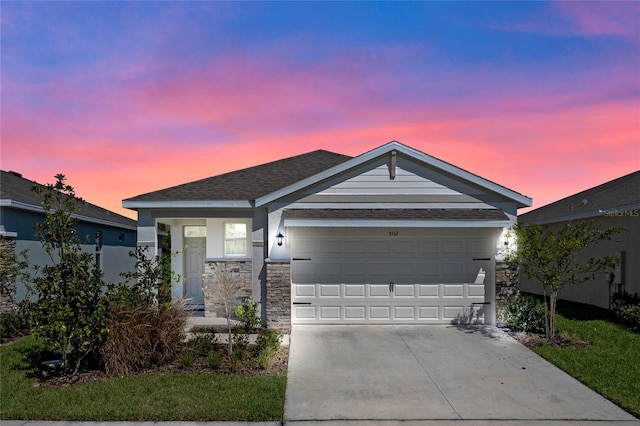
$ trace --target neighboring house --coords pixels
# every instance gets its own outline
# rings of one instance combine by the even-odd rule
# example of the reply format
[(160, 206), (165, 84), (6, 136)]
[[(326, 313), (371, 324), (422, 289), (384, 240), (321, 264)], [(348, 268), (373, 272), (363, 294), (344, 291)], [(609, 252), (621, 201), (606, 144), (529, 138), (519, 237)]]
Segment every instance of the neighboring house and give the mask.
[(286, 331), (293, 324), (351, 324), (374, 323), (388, 324), (445, 323), (470, 320), (495, 323), (495, 269), (503, 232), (516, 221), (517, 209), (531, 205), (530, 198), (407, 146), (394, 141), (353, 158), (321, 150), (137, 196), (123, 201), (123, 206), (138, 211), (138, 244), (150, 246), (155, 251), (159, 223), (171, 226), (172, 247), (186, 247), (183, 256), (173, 257), (173, 267), (185, 280), (173, 283), (173, 297), (190, 298), (196, 305), (206, 305), (205, 316), (220, 313), (212, 300), (209, 286), (203, 291), (203, 277), (219, 267), (227, 268), (245, 283), (246, 295), (261, 303), (261, 315), (268, 326)]
[[(619, 256), (621, 261), (615, 269), (596, 275), (595, 280), (575, 286), (565, 287), (560, 294), (560, 299), (575, 301), (605, 308), (609, 308), (610, 294), (619, 291), (625, 291), (632, 294), (640, 292), (640, 170), (523, 214), (518, 217), (519, 222), (527, 224), (535, 223), (548, 225), (553, 229), (558, 229), (569, 221), (591, 220), (597, 226), (604, 228), (615, 226), (623, 227), (628, 231), (616, 235), (613, 241), (600, 242), (584, 250), (583, 257), (588, 258), (614, 254)], [(520, 289), (529, 293), (542, 294), (542, 287), (539, 282), (521, 277)]]
[[(123, 281), (120, 273), (133, 271), (135, 262), (128, 253), (136, 248), (136, 221), (89, 203), (85, 202), (74, 215), (78, 220), (76, 229), (84, 250), (94, 254), (97, 264), (101, 267), (106, 283), (118, 283)], [(41, 242), (35, 233), (34, 224), (44, 222), (45, 215), (42, 205), (43, 196), (31, 190), (39, 184), (24, 178), (19, 173), (1, 171), (0, 178), (0, 234), (3, 238), (3, 242), (19, 253), (26, 248), (28, 260), (31, 265), (40, 265), (51, 264), (51, 259), (42, 247)], [(27, 298), (25, 282), (16, 282), (15, 295), (6, 295), (3, 305), (5, 309), (14, 302)], [(9, 301), (10, 296), (15, 296), (14, 301)]]

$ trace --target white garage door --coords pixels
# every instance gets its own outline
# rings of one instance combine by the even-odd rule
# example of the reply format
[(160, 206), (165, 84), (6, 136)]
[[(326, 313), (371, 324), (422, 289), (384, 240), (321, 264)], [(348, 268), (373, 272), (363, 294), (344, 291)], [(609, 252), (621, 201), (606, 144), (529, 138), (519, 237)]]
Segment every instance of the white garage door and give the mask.
[(393, 230), (381, 228), (289, 228), (292, 257), (292, 322), (296, 324), (313, 323), (341, 323), (345, 324), (372, 323), (449, 323), (459, 321), (483, 321), (483, 309), (491, 299), (484, 296), (493, 294), (495, 230), (479, 228), (454, 229), (414, 228)]

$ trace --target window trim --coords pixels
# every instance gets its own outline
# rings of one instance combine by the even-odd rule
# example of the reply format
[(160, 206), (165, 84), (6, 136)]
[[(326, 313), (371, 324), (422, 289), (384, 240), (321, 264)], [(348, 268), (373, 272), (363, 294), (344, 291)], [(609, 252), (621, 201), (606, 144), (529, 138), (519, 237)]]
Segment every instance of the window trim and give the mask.
[[(245, 222), (234, 221), (232, 222), (223, 222), (223, 254), (224, 258), (247, 258), (249, 255), (249, 249), (248, 238), (249, 234), (248, 229), (248, 224)], [(226, 233), (227, 229), (227, 225), (244, 225), (245, 229), (245, 237), (227, 238)], [(227, 241), (245, 241), (244, 249), (245, 247), (244, 253), (240, 254), (231, 254), (227, 253)]]

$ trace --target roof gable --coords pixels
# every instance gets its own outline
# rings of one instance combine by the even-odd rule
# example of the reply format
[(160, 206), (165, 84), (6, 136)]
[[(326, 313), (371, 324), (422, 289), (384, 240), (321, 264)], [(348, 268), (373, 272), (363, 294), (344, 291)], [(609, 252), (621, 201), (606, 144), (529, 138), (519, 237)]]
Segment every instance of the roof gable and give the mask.
[[(256, 206), (261, 206), (324, 181), (338, 175), (345, 174), (354, 169), (370, 164), (374, 164), (382, 158), (387, 158), (390, 154), (393, 159), (396, 155), (400, 155), (412, 162), (425, 166), (433, 171), (432, 175), (439, 177), (461, 188), (466, 188), (470, 186), (481, 188), (482, 190), (497, 194), (516, 203), (520, 207), (527, 207), (531, 205), (531, 199), (523, 195), (460, 168), (402, 144), (395, 140), (384, 145), (314, 175), (256, 199)], [(394, 165), (389, 167), (395, 178), (396, 171), (395, 158)], [(437, 184), (437, 177), (433, 181)], [(453, 185), (447, 185), (450, 189)]]
[(640, 209), (640, 170), (564, 198), (550, 204), (537, 208), (519, 216), (519, 220), (528, 223), (550, 223), (568, 220), (582, 219), (599, 216), (611, 212), (628, 209)]
[[(14, 172), (0, 171), (0, 205), (4, 207), (11, 207), (19, 209), (39, 212), (43, 212), (42, 203), (43, 199), (43, 195), (39, 194), (31, 189), (35, 186), (45, 186), (38, 183), (24, 178), (19, 174)], [(98, 222), (112, 226), (121, 226), (130, 229), (136, 229), (136, 221), (111, 211), (85, 201), (74, 215), (80, 220)]]

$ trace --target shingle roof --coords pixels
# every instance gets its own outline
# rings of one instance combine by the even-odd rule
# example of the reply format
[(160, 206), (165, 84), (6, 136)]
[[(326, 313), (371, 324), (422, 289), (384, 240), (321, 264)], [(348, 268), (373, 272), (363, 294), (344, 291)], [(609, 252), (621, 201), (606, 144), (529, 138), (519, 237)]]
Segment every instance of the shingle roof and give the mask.
[(426, 220), (509, 220), (503, 211), (492, 209), (288, 209), (283, 212), (283, 219), (373, 219), (396, 220), (409, 220), (413, 219)]
[(219, 200), (253, 200), (342, 163), (353, 157), (322, 150), (312, 152), (252, 167), (207, 178), (156, 191), (140, 195), (124, 200), (125, 201), (176, 201)]
[(519, 216), (518, 220), (525, 223), (562, 221), (572, 219), (600, 216), (603, 211), (610, 211), (618, 208), (640, 204), (640, 170), (562, 199)]
[[(43, 195), (32, 191), (33, 186), (44, 186), (36, 182), (29, 180), (14, 172), (0, 171), (0, 200), (6, 200), (19, 203), (28, 206), (32, 206), (38, 208), (42, 206)], [(94, 219), (111, 222), (131, 228), (136, 228), (136, 221), (90, 203), (85, 202), (75, 214)]]

